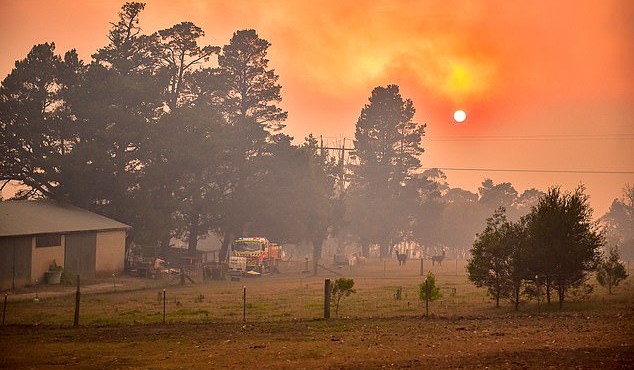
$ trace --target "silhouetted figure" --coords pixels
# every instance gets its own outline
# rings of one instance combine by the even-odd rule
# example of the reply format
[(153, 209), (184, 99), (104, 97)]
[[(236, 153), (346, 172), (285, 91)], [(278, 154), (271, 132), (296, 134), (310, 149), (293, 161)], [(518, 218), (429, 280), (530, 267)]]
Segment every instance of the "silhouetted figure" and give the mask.
[(406, 253), (402, 253), (402, 254), (397, 251), (396, 252), (397, 259), (399, 263), (399, 265), (405, 265), (407, 259), (407, 255)]
[(445, 251), (443, 248), (441, 255), (436, 255), (431, 257), (432, 261), (432, 265), (435, 265), (436, 261), (440, 266), (445, 257)]

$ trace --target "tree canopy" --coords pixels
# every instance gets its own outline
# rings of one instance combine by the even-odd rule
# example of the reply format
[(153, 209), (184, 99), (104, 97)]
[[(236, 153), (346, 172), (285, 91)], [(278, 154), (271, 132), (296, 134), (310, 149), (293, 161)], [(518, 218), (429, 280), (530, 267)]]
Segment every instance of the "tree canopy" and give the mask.
[[(379, 245), (381, 257), (387, 257), (400, 241), (416, 241), (424, 250), (442, 248), (466, 250), (493, 211), (503, 205), (505, 221), (479, 235), (479, 247), (484, 253), (496, 239), (516, 243), (509, 235), (528, 233), (534, 253), (546, 262), (561, 259), (566, 263), (530, 265), (530, 273), (562, 290), (581, 281), (594, 262), (594, 247), (604, 242), (591, 220), (587, 199), (582, 192), (571, 195), (545, 194), (535, 188), (519, 193), (511, 183), (484, 179), (477, 192), (451, 187), (443, 170), (422, 168), (425, 125), (414, 122), (414, 102), (402, 96), (398, 85), (374, 87), (356, 122), (352, 165), (344, 162), (344, 155), (332, 156), (312, 135), (298, 145), (284, 132), (288, 114), (282, 107), (282, 89), (277, 71), (269, 65), (268, 54), (272, 44), (252, 29), (237, 30), (223, 47), (203, 44), (204, 31), (190, 20), (144, 35), (140, 23), (146, 4), (129, 1), (122, 6), (107, 35), (107, 44), (95, 51), (90, 61), (82, 61), (73, 49), (59, 56), (53, 42), (35, 45), (0, 84), (0, 190), (10, 181), (22, 186), (16, 197), (57, 199), (114, 218), (133, 226), (131, 237), (138, 243), (168, 247), (173, 238), (183, 239), (194, 254), (199, 239), (212, 232), (224, 239), (220, 255), (225, 258), (228, 244), (236, 237), (257, 234), (282, 242), (313, 244), (314, 271), (322, 254), (321, 246), (326, 238), (335, 236), (359, 247), (366, 257), (372, 244)], [(608, 226), (608, 240), (626, 255), (632, 242), (632, 188), (631, 184), (601, 221)], [(511, 285), (517, 295), (517, 266), (510, 264), (499, 276), (514, 279)], [(557, 234), (558, 229), (570, 230), (570, 234)], [(509, 250), (506, 259), (516, 258)]]
[(517, 306), (522, 281), (526, 282), (530, 281), (545, 285), (548, 302), (550, 302), (550, 290), (555, 289), (558, 295), (560, 308), (569, 289), (580, 287), (585, 283), (589, 273), (595, 271), (600, 254), (600, 249), (605, 243), (604, 233), (597, 223), (592, 221), (592, 211), (583, 187), (579, 187), (572, 193), (562, 193), (558, 187), (552, 187), (539, 201), (526, 216), (516, 223), (506, 221), (503, 210), (499, 210), (488, 220), (486, 229), (477, 237), (472, 249), (472, 256), (467, 267), (470, 279), (478, 286), (485, 286), (499, 305), (499, 298), (512, 297)]
[(425, 126), (412, 122), (415, 110), (412, 101), (401, 97), (398, 86), (390, 84), (386, 87), (378, 87), (373, 90), (368, 103), (362, 110), (356, 126), (353, 155), (358, 159), (358, 165), (353, 167), (349, 195), (350, 222), (357, 234), (361, 236), (362, 244), (375, 243), (381, 245), (381, 256), (385, 257), (390, 254), (392, 244), (398, 242), (409, 230), (409, 226), (412, 215), (410, 204), (416, 203), (417, 191), (413, 172), (421, 166), (419, 157), (423, 152), (421, 141)]

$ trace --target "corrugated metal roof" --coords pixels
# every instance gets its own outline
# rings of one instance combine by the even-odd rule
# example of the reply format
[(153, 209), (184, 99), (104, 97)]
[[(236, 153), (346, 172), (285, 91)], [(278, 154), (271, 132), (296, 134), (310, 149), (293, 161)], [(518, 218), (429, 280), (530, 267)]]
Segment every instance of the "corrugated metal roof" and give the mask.
[(50, 233), (63, 233), (85, 231), (96, 231), (128, 229), (130, 226), (100, 215), (80, 208), (51, 201), (19, 200), (21, 201), (0, 201), (0, 237), (7, 236), (32, 235)]

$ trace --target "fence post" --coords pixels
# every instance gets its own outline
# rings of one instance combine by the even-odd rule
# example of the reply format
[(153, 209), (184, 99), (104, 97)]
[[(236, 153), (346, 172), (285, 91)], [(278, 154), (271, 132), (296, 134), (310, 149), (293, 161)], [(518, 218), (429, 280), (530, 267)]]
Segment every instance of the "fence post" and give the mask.
[(163, 324), (167, 323), (166, 322), (166, 291), (167, 290), (163, 289)]
[(325, 279), (324, 290), (324, 319), (330, 319), (330, 310), (331, 290), (331, 283), (330, 279)]
[(76, 276), (76, 282), (77, 280), (76, 287), (76, 295), (75, 304), (74, 323), (74, 327), (77, 327), (79, 324), (79, 320), (80, 300), (80, 276), (78, 273)]
[(429, 290), (428, 279), (426, 279), (425, 282), (425, 316), (428, 317), (428, 311), (429, 295), (430, 294)]
[(4, 296), (3, 312), (2, 317), (2, 326), (6, 325), (5, 324), (5, 318), (7, 302), (8, 297), (6, 293)]
[(243, 286), (243, 325), (246, 325), (246, 286)]
[(421, 253), (420, 266), (420, 276), (423, 276), (424, 274), (424, 259), (422, 254)]

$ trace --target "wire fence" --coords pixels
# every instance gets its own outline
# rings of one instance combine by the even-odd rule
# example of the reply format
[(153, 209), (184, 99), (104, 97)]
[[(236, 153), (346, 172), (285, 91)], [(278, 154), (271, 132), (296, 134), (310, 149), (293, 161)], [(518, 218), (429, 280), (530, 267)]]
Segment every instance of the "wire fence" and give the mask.
[[(495, 310), (485, 290), (468, 282), (464, 267), (466, 261), (447, 260), (441, 265), (431, 265), (430, 261), (410, 260), (407, 265), (401, 266), (394, 260), (377, 260), (364, 265), (336, 267), (322, 266), (316, 276), (306, 270), (305, 260), (280, 266), (280, 274), (252, 278), (242, 278), (238, 281), (226, 280), (202, 280), (202, 271), (189, 270), (190, 279), (182, 286), (181, 281), (170, 278), (153, 280), (127, 277), (116, 277), (80, 287), (79, 314), (79, 325), (123, 325), (173, 323), (250, 323), (324, 319), (324, 279), (335, 280), (340, 277), (353, 278), (355, 293), (342, 299), (337, 315), (332, 309), (332, 318), (385, 318), (400, 317), (419, 318), (425, 314), (425, 304), (419, 297), (419, 290), (427, 272), (432, 272), (441, 291), (441, 298), (429, 304), (429, 314), (439, 316), (467, 316)], [(73, 294), (73, 287), (57, 287), (53, 291), (41, 289), (22, 294), (4, 294), (2, 325), (73, 325), (77, 304)], [(524, 310), (535, 311), (537, 307), (528, 305)], [(509, 303), (508, 311), (513, 309)]]

